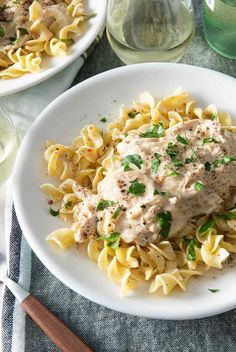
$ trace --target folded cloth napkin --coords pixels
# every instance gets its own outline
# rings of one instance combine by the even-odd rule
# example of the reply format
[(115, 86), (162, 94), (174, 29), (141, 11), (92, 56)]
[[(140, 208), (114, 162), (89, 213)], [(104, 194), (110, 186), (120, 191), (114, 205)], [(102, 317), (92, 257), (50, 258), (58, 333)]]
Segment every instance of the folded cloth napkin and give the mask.
[[(0, 104), (5, 112), (10, 116), (19, 133), (21, 139), (42, 110), (52, 101), (58, 96), (70, 87), (77, 73), (81, 68), (87, 57), (102, 37), (102, 31), (97, 37), (88, 50), (81, 55), (77, 60), (61, 72), (50, 79), (41, 83), (36, 86), (14, 94), (0, 98)], [(20, 284), (26, 289), (30, 290), (31, 264), (31, 249), (23, 236), (16, 217), (12, 199), (10, 181), (9, 182), (7, 196), (5, 216), (6, 231), (8, 275), (12, 279)], [(9, 290), (5, 286), (3, 294), (1, 316), (2, 350), (4, 352), (12, 351), (13, 352), (21, 352), (25, 351), (25, 314)]]

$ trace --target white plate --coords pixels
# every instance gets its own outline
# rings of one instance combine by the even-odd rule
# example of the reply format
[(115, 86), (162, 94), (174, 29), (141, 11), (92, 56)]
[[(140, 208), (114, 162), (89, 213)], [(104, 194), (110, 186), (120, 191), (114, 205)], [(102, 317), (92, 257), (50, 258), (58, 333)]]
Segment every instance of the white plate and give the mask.
[[(229, 310), (236, 307), (236, 267), (224, 269), (220, 274), (211, 273), (200, 279), (192, 279), (186, 292), (177, 292), (167, 297), (160, 295), (151, 295), (139, 291), (131, 297), (125, 298), (121, 297), (118, 286), (109, 281), (106, 274), (99, 269), (95, 262), (90, 261), (86, 254), (73, 249), (65, 252), (52, 248), (45, 240), (45, 236), (51, 231), (65, 224), (59, 219), (49, 215), (45, 196), (39, 189), (40, 184), (49, 180), (46, 174), (46, 167), (43, 156), (45, 141), (49, 139), (58, 142), (67, 143), (76, 136), (84, 125), (92, 122), (104, 127), (100, 122), (99, 114), (106, 117), (110, 120), (117, 116), (118, 109), (121, 104), (128, 104), (137, 99), (141, 92), (148, 91), (158, 97), (171, 94), (180, 85), (198, 99), (199, 106), (205, 106), (210, 103), (215, 103), (219, 109), (227, 111), (236, 117), (236, 80), (222, 74), (209, 70), (197, 67), (177, 64), (160, 64), (150, 63), (123, 67), (100, 74), (74, 87), (62, 95), (47, 107), (30, 129), (19, 151), (15, 168), (14, 179), (14, 198), (17, 215), (24, 234), (35, 253), (48, 269), (65, 284), (80, 294), (95, 302), (121, 312), (155, 318), (168, 319), (189, 319), (209, 316)], [(207, 288), (220, 289), (220, 292), (213, 294)]]
[(0, 96), (3, 96), (17, 92), (33, 86), (49, 78), (57, 73), (62, 70), (78, 58), (81, 54), (87, 50), (87, 49), (95, 39), (97, 35), (101, 32), (104, 25), (106, 16), (107, 0), (85, 0), (86, 10), (97, 14), (94, 18), (90, 19), (86, 26), (82, 35), (69, 49), (65, 57), (48, 57), (43, 59), (41, 68), (40, 72), (33, 74), (28, 73), (18, 78), (14, 79), (4, 80), (0, 79)]

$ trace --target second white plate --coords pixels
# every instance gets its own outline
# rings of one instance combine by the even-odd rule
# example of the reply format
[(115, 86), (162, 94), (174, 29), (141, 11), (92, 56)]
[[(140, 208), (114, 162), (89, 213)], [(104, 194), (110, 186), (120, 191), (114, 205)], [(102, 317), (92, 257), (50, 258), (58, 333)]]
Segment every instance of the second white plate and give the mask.
[(70, 47), (68, 51), (67, 56), (63, 57), (52, 57), (44, 58), (42, 62), (42, 66), (40, 72), (33, 74), (28, 73), (18, 78), (13, 79), (5, 80), (0, 79), (0, 96), (4, 96), (10, 94), (29, 88), (51, 77), (66, 67), (77, 59), (81, 54), (85, 52), (95, 39), (97, 35), (101, 32), (105, 24), (106, 12), (107, 4), (107, 0), (86, 0), (86, 9), (96, 14), (95, 18), (90, 19), (84, 32), (80, 38), (76, 41), (74, 45)]

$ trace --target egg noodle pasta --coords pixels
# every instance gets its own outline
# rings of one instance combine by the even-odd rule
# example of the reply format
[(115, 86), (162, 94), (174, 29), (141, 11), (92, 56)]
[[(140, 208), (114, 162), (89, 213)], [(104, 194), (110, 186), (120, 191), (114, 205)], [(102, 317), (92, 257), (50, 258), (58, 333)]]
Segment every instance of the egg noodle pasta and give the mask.
[(83, 24), (88, 20), (95, 15), (86, 13), (83, 0), (37, 0), (33, 1), (29, 0), (3, 0), (3, 5), (0, 6), (0, 78), (5, 79), (17, 78), (26, 73), (37, 73), (40, 69), (42, 60), (45, 55), (52, 56), (66, 56), (68, 49), (83, 32)]
[[(107, 274), (111, 281), (121, 286), (121, 292), (125, 295), (143, 282), (148, 282), (150, 294), (161, 289), (166, 296), (176, 287), (185, 291), (190, 278), (202, 275), (211, 268), (221, 269), (232, 253), (236, 253), (236, 208), (227, 206), (213, 189), (218, 187), (214, 182), (216, 172), (229, 172), (235, 165), (236, 158), (232, 154), (219, 157), (221, 150), (221, 138), (234, 138), (230, 115), (224, 112), (218, 112), (214, 105), (209, 105), (205, 109), (199, 108), (188, 93), (178, 92), (161, 100), (157, 100), (146, 92), (141, 94), (138, 102), (134, 102), (131, 107), (121, 106), (119, 116), (113, 121), (108, 123), (104, 132), (93, 124), (84, 127), (79, 135), (69, 145), (57, 144), (51, 141), (47, 142), (45, 157), (48, 175), (56, 178), (60, 182), (58, 186), (50, 183), (43, 184), (41, 188), (58, 211), (50, 209), (51, 215), (58, 215), (65, 221), (72, 221), (72, 227), (57, 229), (47, 236), (47, 241), (54, 243), (64, 250), (81, 243), (85, 244), (89, 258), (97, 263), (98, 267)], [(203, 211), (192, 210), (193, 214), (180, 224), (181, 211), (190, 200), (194, 202), (196, 198), (203, 203)], [(150, 160), (144, 160), (142, 146), (146, 147), (149, 142), (159, 147)], [(119, 186), (120, 202), (114, 186), (110, 188), (110, 198), (101, 198), (105, 188), (109, 195), (109, 184), (105, 182), (115, 182)], [(153, 183), (148, 183), (146, 174), (151, 175), (155, 186), (163, 186), (167, 182), (175, 182), (172, 190), (170, 185), (166, 191), (159, 187), (153, 190)], [(189, 192), (189, 198), (178, 204), (177, 190), (184, 186), (184, 193)], [(130, 144), (130, 154), (124, 153), (125, 144), (136, 140), (136, 144)], [(175, 143), (168, 141), (167, 149), (161, 149), (166, 138), (175, 138)], [(211, 155), (211, 162), (205, 161), (203, 167), (200, 159), (206, 155)], [(206, 191), (205, 172), (207, 181), (212, 176), (211, 188)], [(201, 180), (194, 179), (196, 173), (191, 168), (198, 170)], [(77, 2), (76, 13), (81, 12), (81, 2)], [(139, 150), (141, 154), (131, 153), (134, 147)], [(187, 153), (184, 164), (179, 158)], [(129, 192), (123, 192), (129, 181)], [(126, 206), (133, 201), (131, 208)], [(215, 136), (216, 130), (218, 134), (218, 141)], [(201, 137), (197, 137), (197, 133), (202, 133)], [(109, 181), (110, 176), (116, 180)], [(208, 200), (202, 197), (209, 195)], [(116, 178), (116, 172), (121, 172)], [(173, 209), (177, 212), (176, 218)]]

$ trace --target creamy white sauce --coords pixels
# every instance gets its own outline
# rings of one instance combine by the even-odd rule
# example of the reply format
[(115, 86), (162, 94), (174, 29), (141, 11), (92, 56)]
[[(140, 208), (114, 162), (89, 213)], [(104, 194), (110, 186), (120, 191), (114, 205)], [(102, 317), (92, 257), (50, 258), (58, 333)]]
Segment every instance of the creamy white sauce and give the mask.
[[(134, 242), (143, 245), (161, 240), (160, 225), (157, 219), (157, 214), (170, 212), (172, 219), (168, 238), (179, 237), (185, 235), (183, 230), (187, 224), (193, 217), (204, 214), (209, 214), (220, 211), (231, 205), (230, 200), (236, 188), (236, 162), (232, 161), (219, 167), (213, 167), (214, 160), (219, 160), (226, 156), (236, 157), (236, 136), (223, 128), (217, 123), (210, 120), (193, 120), (184, 123), (180, 123), (166, 131), (166, 135), (161, 138), (144, 138), (139, 136), (136, 131), (130, 133), (126, 139), (117, 145), (117, 150), (121, 159), (133, 154), (139, 155), (143, 161), (140, 169), (131, 163), (132, 170), (126, 172), (120, 162), (116, 163), (113, 169), (108, 170), (104, 179), (100, 182), (96, 198), (88, 197), (90, 205), (90, 212), (92, 207), (92, 217), (96, 220), (102, 215), (95, 211), (98, 199), (113, 200), (117, 206), (108, 209), (112, 214), (118, 205), (123, 209), (116, 221), (116, 231), (121, 233), (121, 238), (128, 243)], [(129, 187), (134, 179), (145, 185), (145, 192), (139, 195), (128, 193)], [(184, 166), (176, 168), (167, 152), (169, 142), (175, 144), (176, 157)], [(160, 153), (160, 166), (156, 172), (152, 172), (151, 163), (155, 158), (154, 153)], [(175, 139), (179, 135), (188, 140), (190, 145), (184, 145)], [(205, 187), (197, 192), (195, 185), (198, 181)], [(203, 138), (213, 138), (214, 142), (203, 144)], [(155, 189), (168, 193), (165, 195), (154, 195)], [(87, 202), (83, 205), (79, 205), (80, 211), (86, 212)], [(207, 171), (205, 165), (206, 161), (212, 165), (211, 171)], [(185, 160), (194, 156), (194, 161), (185, 165)], [(180, 175), (174, 176), (168, 175), (173, 171)], [(81, 221), (82, 235), (86, 236), (83, 232), (83, 224)], [(94, 224), (93, 231), (89, 231), (89, 235), (96, 230)]]

